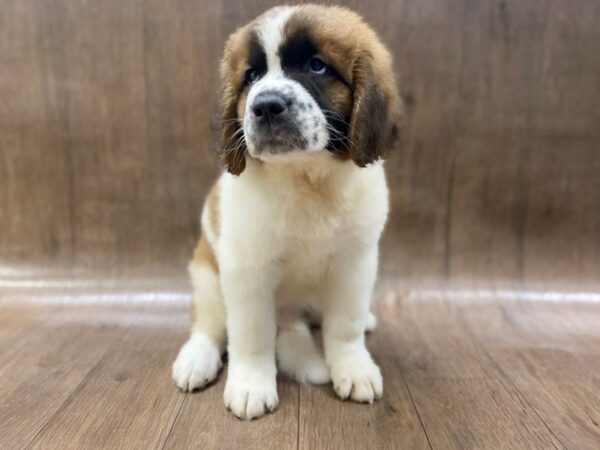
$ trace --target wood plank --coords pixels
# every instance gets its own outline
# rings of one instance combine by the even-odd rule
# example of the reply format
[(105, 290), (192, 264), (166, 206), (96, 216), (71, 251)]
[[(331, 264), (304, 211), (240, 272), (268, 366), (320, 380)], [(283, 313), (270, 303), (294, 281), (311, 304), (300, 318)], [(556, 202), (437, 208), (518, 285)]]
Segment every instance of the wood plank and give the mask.
[(421, 1), (417, 4), (411, 1), (363, 1), (349, 5), (355, 8), (377, 29), (385, 43), (389, 45), (397, 72), (400, 91), (405, 100), (407, 116), (404, 145), (386, 163), (386, 170), (390, 184), (391, 213), (383, 241), (381, 256), (381, 269), (402, 274), (402, 280), (415, 286), (428, 279), (437, 279), (445, 276), (448, 255), (447, 236), (447, 222), (452, 211), (447, 206), (454, 161), (458, 143), (456, 135), (461, 105), (464, 101), (461, 86), (461, 75), (464, 56), (463, 42), (465, 1), (431, 0)]
[[(23, 335), (15, 328), (15, 336), (23, 338), (1, 370), (0, 445), (11, 448), (28, 445), (47, 448), (115, 447), (238, 448), (241, 444), (251, 448), (360, 448), (366, 445), (376, 448), (503, 448), (509, 443), (510, 448), (595, 448), (600, 437), (598, 433), (599, 413), (600, 333), (597, 325), (600, 312), (597, 305), (542, 305), (509, 301), (499, 307), (495, 302), (467, 301), (450, 303), (412, 299), (398, 304), (378, 302), (380, 326), (367, 340), (385, 376), (385, 397), (371, 406), (338, 401), (330, 387), (300, 386), (286, 379), (279, 380), (280, 406), (276, 413), (248, 424), (233, 417), (223, 406), (224, 373), (215, 385), (200, 393), (182, 394), (175, 389), (170, 379), (170, 364), (183, 337), (180, 309), (139, 308), (136, 314), (129, 308), (88, 307), (48, 309), (40, 305), (28, 305), (45, 318)], [(156, 327), (156, 318), (162, 315), (165, 326)]]
[(368, 338), (368, 344), (375, 359), (380, 365), (384, 379), (384, 395), (382, 399), (372, 404), (359, 404), (347, 401), (343, 402), (336, 396), (331, 385), (317, 387), (305, 385), (300, 385), (300, 415), (299, 448), (305, 449), (322, 448), (333, 449), (364, 448), (387, 449), (397, 448), (418, 449), (430, 449), (428, 439), (407, 387), (405, 379), (397, 359), (396, 348), (390, 346), (388, 339), (392, 329), (382, 326)]
[(432, 446), (440, 448), (507, 448), (507, 442), (511, 448), (562, 448), (563, 446), (531, 406), (523, 402), (520, 392), (515, 388), (464, 325), (459, 314), (463, 307), (488, 309), (494, 305), (482, 304), (459, 305), (441, 301), (421, 301), (405, 301), (400, 305), (379, 305), (379, 316), (383, 318), (381, 326), (388, 326), (395, 331), (387, 334), (387, 346), (395, 350), (400, 366), (406, 375), (407, 384)]
[(398, 298), (398, 302), (388, 303), (378, 302), (376, 306), (381, 328), (387, 331), (388, 346), (394, 349), (396, 360), (410, 385), (411, 381), (425, 378), (440, 379), (470, 379), (479, 380), (488, 378), (492, 375), (479, 347), (475, 341), (466, 335), (453, 316), (452, 307), (443, 301), (406, 299)]
[(594, 0), (580, 0), (574, 3), (548, 2), (542, 46), (537, 50), (542, 63), (540, 75), (540, 88), (537, 97), (533, 103), (534, 109), (533, 131), (538, 135), (561, 140), (570, 138), (576, 140), (587, 137), (600, 138), (600, 131), (598, 127), (600, 120), (600, 111), (592, 106), (600, 102), (599, 76), (600, 72), (600, 55), (597, 44), (600, 39), (600, 4)]
[(535, 143), (528, 169), (530, 181), (525, 213), (523, 244), (523, 278), (531, 288), (539, 290), (555, 290), (598, 291), (600, 287), (600, 211), (600, 161), (600, 139), (558, 139), (538, 138)]
[[(540, 303), (532, 305), (508, 304), (503, 305), (498, 315), (508, 316), (511, 320), (495, 320), (497, 326), (491, 329), (483, 325), (481, 315), (467, 310), (463, 312), (475, 334), (485, 347), (487, 352), (526, 401), (567, 448), (596, 449), (600, 440), (600, 334), (600, 305), (582, 305), (576, 308), (572, 305)], [(489, 310), (485, 317), (489, 321), (494, 314)]]
[(63, 327), (40, 326), (33, 324), (26, 333), (20, 335), (14, 346), (7, 349), (8, 358), (3, 360), (4, 365), (0, 371), (0, 399), (0, 447), (9, 448), (20, 448), (28, 444), (77, 389), (93, 367), (99, 362), (115, 338), (114, 334), (79, 326)]
[(129, 340), (115, 345), (87, 375), (75, 393), (60, 409), (39, 433), (32, 444), (32, 448), (156, 448), (166, 438), (183, 400), (172, 386), (169, 367), (176, 350), (176, 342), (171, 338), (168, 346), (158, 343), (165, 338), (160, 332), (150, 333), (146, 330), (134, 332), (129, 330)]
[(223, 401), (223, 392), (227, 373), (225, 369), (215, 384), (202, 391), (189, 394), (178, 393), (178, 397), (185, 399), (177, 419), (165, 444), (165, 449), (202, 448), (237, 449), (241, 447), (251, 449), (295, 449), (297, 445), (298, 423), (298, 384), (286, 379), (278, 379), (279, 406), (275, 412), (257, 420), (248, 422), (239, 420), (225, 408)]
[(491, 380), (433, 379), (423, 379), (410, 381), (410, 388), (434, 448), (453, 449), (508, 449), (531, 448), (564, 448), (537, 416), (534, 411), (521, 403), (517, 394), (500, 381)]
[(30, 331), (32, 326), (42, 320), (39, 317), (42, 311), (33, 309), (29, 307), (21, 305), (11, 305), (3, 304), (1, 297), (0, 299), (0, 309), (2, 313), (0, 316), (0, 346), (7, 351), (0, 352), (0, 368), (8, 363), (9, 359), (7, 354), (11, 348), (18, 344), (18, 338), (22, 338), (26, 335), (31, 335)]

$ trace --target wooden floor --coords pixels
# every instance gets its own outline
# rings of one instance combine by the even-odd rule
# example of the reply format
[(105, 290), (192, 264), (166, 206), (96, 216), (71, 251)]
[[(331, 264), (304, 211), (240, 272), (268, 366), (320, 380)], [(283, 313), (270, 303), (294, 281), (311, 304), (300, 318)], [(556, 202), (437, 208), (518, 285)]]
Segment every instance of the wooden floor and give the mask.
[(600, 448), (600, 304), (597, 294), (570, 294), (453, 289), (410, 291), (379, 289), (376, 308), (380, 325), (367, 341), (385, 376), (384, 399), (370, 406), (338, 401), (330, 385), (319, 387), (301, 385), (283, 378), (279, 382), (280, 406), (275, 413), (257, 421), (241, 422), (224, 409), (222, 398), (225, 377), (201, 393), (183, 394), (170, 381), (170, 365), (185, 337), (187, 319), (187, 293), (183, 290), (151, 291), (112, 288), (89, 296), (75, 289), (59, 292), (35, 288), (21, 294), (13, 289), (0, 297), (0, 448), (203, 448), (354, 448), (457, 449), (544, 448), (596, 449)]
[(600, 449), (600, 0), (339, 0), (357, 11), (376, 29), (391, 51), (407, 113), (404, 146), (386, 162), (392, 209), (381, 246), (380, 280), (375, 298), (380, 325), (367, 341), (386, 379), (384, 398), (372, 406), (338, 402), (331, 387), (300, 386), (282, 378), (279, 383), (280, 406), (275, 414), (251, 423), (240, 422), (223, 408), (223, 377), (206, 391), (189, 395), (179, 393), (170, 380), (170, 366), (187, 333), (189, 285), (181, 279), (198, 235), (198, 215), (205, 195), (219, 172), (212, 151), (212, 109), (218, 90), (218, 63), (227, 35), (281, 0), (53, 0), (8, 0), (0, 6), (0, 450), (27, 448), (156, 448), (457, 449), (541, 448)]

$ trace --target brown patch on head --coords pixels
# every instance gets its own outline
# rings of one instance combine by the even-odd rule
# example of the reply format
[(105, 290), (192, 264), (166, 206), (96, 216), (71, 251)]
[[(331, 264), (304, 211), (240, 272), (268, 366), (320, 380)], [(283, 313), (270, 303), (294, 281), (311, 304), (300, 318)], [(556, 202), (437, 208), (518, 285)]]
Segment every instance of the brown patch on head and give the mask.
[(322, 88), (322, 92), (327, 99), (330, 108), (347, 122), (344, 132), (347, 142), (340, 155), (351, 158), (358, 166), (364, 166), (386, 156), (389, 151), (397, 146), (402, 115), (402, 107), (395, 81), (390, 54), (374, 32), (362, 19), (359, 15), (345, 8), (314, 5), (303, 5), (298, 7), (285, 26), (284, 32), (285, 36), (284, 41), (293, 39), (300, 34), (307, 36), (322, 59), (336, 71), (337, 79)]

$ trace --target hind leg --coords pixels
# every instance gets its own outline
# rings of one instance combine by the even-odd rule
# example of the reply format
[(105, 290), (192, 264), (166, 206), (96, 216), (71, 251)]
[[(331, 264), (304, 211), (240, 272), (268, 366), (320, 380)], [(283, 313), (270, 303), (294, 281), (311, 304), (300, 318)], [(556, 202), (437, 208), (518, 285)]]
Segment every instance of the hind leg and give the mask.
[(279, 330), (276, 343), (276, 350), (278, 365), (281, 370), (291, 377), (302, 383), (317, 384), (324, 384), (332, 381), (322, 352), (317, 346), (309, 328), (308, 324), (301, 320), (297, 320), (291, 324)]
[(193, 286), (192, 325), (189, 339), (182, 347), (172, 367), (172, 376), (177, 387), (184, 391), (191, 391), (205, 386), (215, 380), (222, 366), (221, 355), (225, 348), (226, 339), (225, 308), (221, 293), (219, 282), (219, 276), (215, 267), (195, 259), (190, 265), (190, 270)]

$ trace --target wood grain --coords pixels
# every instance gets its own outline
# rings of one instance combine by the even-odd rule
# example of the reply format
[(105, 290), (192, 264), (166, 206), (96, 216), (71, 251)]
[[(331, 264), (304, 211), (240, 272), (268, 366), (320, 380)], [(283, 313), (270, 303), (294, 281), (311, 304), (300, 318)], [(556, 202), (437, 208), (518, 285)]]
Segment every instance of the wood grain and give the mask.
[(173, 347), (168, 351), (156, 352), (151, 346), (138, 350), (131, 349), (126, 346), (119, 346), (107, 353), (87, 375), (71, 396), (52, 417), (38, 434), (31, 448), (114, 448), (114, 443), (128, 443), (130, 447), (143, 449), (156, 447), (166, 439), (183, 399), (172, 386), (168, 369), (172, 355), (177, 349)]
[[(502, 369), (498, 367), (464, 325), (462, 318), (462, 310), (485, 309), (481, 319), (488, 320), (489, 310), (493, 305), (475, 303), (460, 307), (453, 306), (446, 301), (433, 301), (422, 304), (404, 304), (400, 307), (385, 308), (382, 312), (383, 316), (395, 320), (383, 329), (388, 332), (387, 341), (394, 348), (398, 349), (397, 358), (407, 375), (407, 383), (433, 448), (562, 448), (560, 442), (531, 406), (523, 402), (520, 391), (514, 387)], [(407, 330), (406, 323), (417, 320), (419, 325)]]
[(225, 410), (222, 398), (225, 376), (202, 392), (183, 394), (171, 384), (169, 367), (183, 339), (184, 308), (180, 305), (86, 306), (1, 303), (2, 316), (23, 325), (4, 335), (1, 344), (11, 343), (0, 359), (0, 448), (240, 448), (382, 448), (597, 448), (600, 438), (600, 396), (598, 388), (600, 368), (600, 304), (508, 301), (499, 296), (481, 300), (463, 291), (445, 290), (448, 300), (397, 297), (398, 302), (377, 298), (378, 328), (367, 340), (384, 374), (385, 397), (371, 406), (338, 401), (330, 386), (302, 386), (283, 378), (279, 380), (280, 407), (275, 413), (257, 421), (242, 422)]
[[(461, 314), (488, 356), (522, 397), (522, 401), (531, 408), (566, 448), (596, 448), (600, 440), (600, 410), (596, 405), (600, 404), (599, 378), (600, 370), (600, 329), (597, 315), (586, 304), (575, 307), (562, 304), (546, 305), (522, 305), (513, 303), (479, 312), (467, 308)], [(489, 323), (495, 323), (491, 330)]]
[[(413, 284), (438, 279), (474, 281), (492, 278), (543, 284), (597, 286), (600, 272), (597, 249), (600, 243), (600, 187), (597, 175), (600, 159), (600, 137), (597, 132), (600, 59), (597, 44), (600, 38), (600, 7), (595, 0), (581, 0), (571, 7), (567, 3), (507, 0), (346, 1), (374, 26), (391, 49), (408, 113), (407, 144), (387, 163), (392, 195), (392, 214), (384, 240), (383, 267)], [(218, 170), (211, 153), (212, 137), (211, 122), (217, 82), (217, 65), (225, 38), (232, 31), (277, 1), (104, 1), (101, 5), (77, 0), (46, 1), (6, 1), (0, 13), (0, 211), (0, 259), (12, 267), (88, 272), (107, 270), (116, 275), (133, 270), (172, 276), (182, 273), (196, 237), (199, 207)], [(549, 256), (561, 262), (555, 266), (544, 264)]]
[(222, 373), (216, 384), (201, 392), (186, 395), (180, 394), (185, 399), (164, 448), (170, 449), (191, 448), (210, 448), (237, 449), (243, 447), (261, 449), (297, 449), (297, 436), (299, 401), (298, 384), (284, 378), (278, 381), (279, 406), (275, 412), (257, 421), (247, 422), (241, 421), (226, 410), (223, 404), (223, 395), (226, 373)]
[(383, 400), (370, 405), (339, 401), (331, 385), (317, 387), (304, 385), (300, 386), (299, 407), (299, 448), (307, 449), (320, 448), (342, 449), (351, 448), (372, 448), (383, 449), (390, 448), (430, 449), (428, 437), (423, 427), (397, 358), (401, 350), (388, 341), (385, 331), (369, 335), (368, 344), (374, 357), (380, 365), (385, 382), (385, 392)]
[(300, 386), (283, 378), (279, 383), (281, 405), (277, 413), (252, 423), (238, 422), (222, 405), (223, 376), (207, 390), (187, 396), (176, 391), (169, 378), (170, 364), (185, 337), (190, 288), (184, 270), (197, 238), (199, 207), (219, 171), (212, 153), (212, 118), (217, 88), (217, 67), (224, 41), (232, 31), (279, 1), (271, 0), (102, 0), (7, 0), (0, 11), (0, 448), (91, 448), (373, 448), (598, 448), (600, 444), (600, 312), (597, 301), (600, 289), (600, 5), (596, 0), (559, 1), (511, 0), (348, 0), (339, 2), (359, 11), (390, 47), (408, 114), (405, 146), (386, 163), (393, 206), (381, 247), (381, 274), (375, 298), (381, 327), (367, 340), (385, 375), (385, 399), (371, 406), (338, 402), (329, 387)]
[[(22, 448), (31, 443), (61, 407), (77, 392), (80, 385), (90, 372), (100, 361), (107, 349), (105, 345), (115, 337), (109, 334), (79, 326), (72, 329), (58, 329), (38, 321), (34, 321), (25, 325), (20, 333), (14, 332), (15, 342), (3, 342), (3, 354), (0, 364), (0, 394), (2, 399), (0, 411), (0, 431), (4, 448)], [(27, 310), (13, 311), (3, 309), (2, 314), (14, 318), (16, 314), (28, 316), (32, 312)]]

